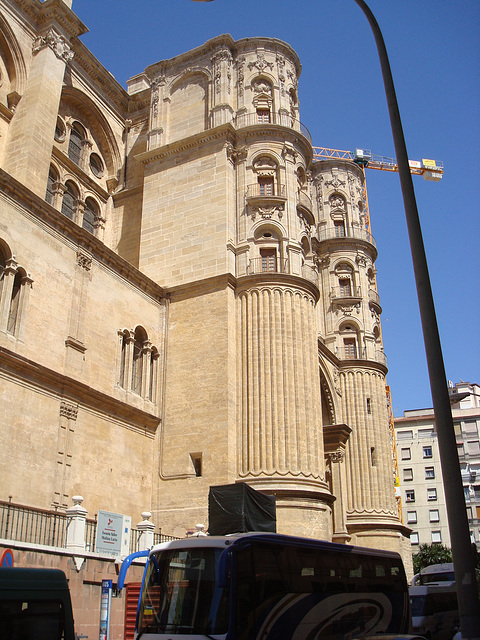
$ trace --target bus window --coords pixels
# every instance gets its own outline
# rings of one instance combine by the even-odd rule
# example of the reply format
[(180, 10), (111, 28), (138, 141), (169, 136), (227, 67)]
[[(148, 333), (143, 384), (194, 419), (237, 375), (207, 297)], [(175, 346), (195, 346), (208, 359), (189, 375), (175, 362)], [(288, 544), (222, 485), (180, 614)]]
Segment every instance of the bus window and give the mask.
[(146, 587), (143, 592), (138, 628), (139, 632), (176, 633), (192, 634), (197, 633), (226, 633), (228, 621), (228, 612), (227, 608), (228, 596), (227, 591), (218, 586), (216, 572), (221, 549), (197, 549), (179, 550), (160, 553), (151, 556), (146, 581)]

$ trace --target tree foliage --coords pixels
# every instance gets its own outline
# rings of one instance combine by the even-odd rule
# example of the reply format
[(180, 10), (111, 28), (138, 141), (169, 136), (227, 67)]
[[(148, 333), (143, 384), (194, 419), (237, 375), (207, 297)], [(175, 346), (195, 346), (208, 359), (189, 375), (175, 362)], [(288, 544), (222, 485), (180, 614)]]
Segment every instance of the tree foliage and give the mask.
[(413, 555), (413, 565), (415, 573), (419, 573), (424, 568), (431, 565), (452, 562), (452, 556), (451, 549), (441, 544), (436, 543), (434, 544), (427, 544), (425, 543), (420, 545), (418, 552)]

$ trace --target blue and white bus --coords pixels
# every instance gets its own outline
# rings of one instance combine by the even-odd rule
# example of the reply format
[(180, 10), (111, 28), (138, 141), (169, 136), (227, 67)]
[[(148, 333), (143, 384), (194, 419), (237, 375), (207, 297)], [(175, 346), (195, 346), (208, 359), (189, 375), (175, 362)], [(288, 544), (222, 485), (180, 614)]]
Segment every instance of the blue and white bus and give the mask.
[[(384, 634), (393, 637), (408, 633), (410, 624), (408, 588), (402, 561), (398, 554), (394, 553), (276, 534), (248, 533), (230, 536), (195, 537), (163, 543), (150, 550), (144, 575), (137, 613), (136, 638), (147, 640), (198, 640), (208, 638), (227, 640), (346, 640)], [(128, 566), (140, 553), (130, 555), (123, 563), (117, 586), (122, 588)]]

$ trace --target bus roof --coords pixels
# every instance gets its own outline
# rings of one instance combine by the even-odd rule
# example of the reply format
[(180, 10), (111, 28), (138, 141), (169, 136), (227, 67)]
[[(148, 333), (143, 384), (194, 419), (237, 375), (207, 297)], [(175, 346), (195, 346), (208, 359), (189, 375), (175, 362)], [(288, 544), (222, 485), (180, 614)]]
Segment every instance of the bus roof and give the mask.
[(264, 542), (272, 544), (283, 544), (321, 550), (330, 551), (337, 550), (346, 553), (356, 553), (395, 558), (400, 559), (399, 553), (394, 552), (329, 542), (328, 541), (281, 534), (254, 532), (248, 533), (242, 533), (225, 536), (194, 536), (162, 543), (152, 548), (150, 554), (160, 551), (169, 550), (191, 548), (228, 548), (234, 546), (238, 547), (253, 541)]

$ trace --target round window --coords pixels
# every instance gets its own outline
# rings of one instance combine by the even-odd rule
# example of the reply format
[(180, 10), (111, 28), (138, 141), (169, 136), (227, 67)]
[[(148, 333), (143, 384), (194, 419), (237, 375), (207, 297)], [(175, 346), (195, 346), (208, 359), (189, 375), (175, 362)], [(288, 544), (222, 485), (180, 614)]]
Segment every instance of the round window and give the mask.
[(102, 161), (99, 155), (93, 152), (90, 156), (90, 168), (92, 172), (97, 178), (101, 178), (104, 173), (104, 166)]

